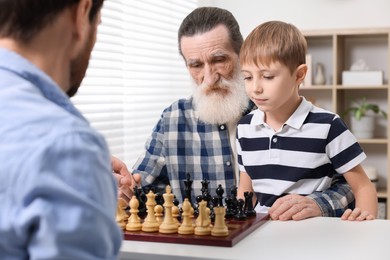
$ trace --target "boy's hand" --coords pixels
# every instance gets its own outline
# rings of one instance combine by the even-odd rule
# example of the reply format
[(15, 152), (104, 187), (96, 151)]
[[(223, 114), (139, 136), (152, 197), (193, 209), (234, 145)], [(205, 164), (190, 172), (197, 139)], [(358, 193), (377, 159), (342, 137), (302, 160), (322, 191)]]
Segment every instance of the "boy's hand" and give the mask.
[(341, 217), (342, 220), (355, 221), (371, 220), (375, 219), (375, 216), (371, 214), (367, 211), (363, 211), (359, 208), (355, 208), (354, 210), (348, 209), (345, 211)]
[(322, 216), (321, 210), (314, 200), (310, 198), (296, 194), (292, 194), (281, 197), (275, 201), (275, 202), (269, 210), (270, 217), (274, 220), (280, 220), (284, 221), (289, 220), (301, 220), (312, 217)]

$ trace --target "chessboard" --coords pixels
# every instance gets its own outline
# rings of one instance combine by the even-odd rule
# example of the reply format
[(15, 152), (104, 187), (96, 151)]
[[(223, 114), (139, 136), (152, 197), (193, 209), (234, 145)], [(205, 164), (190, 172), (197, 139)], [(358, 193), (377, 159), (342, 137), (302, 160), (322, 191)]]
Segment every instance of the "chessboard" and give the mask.
[(177, 233), (173, 234), (165, 234), (157, 232), (150, 233), (141, 231), (129, 231), (125, 230), (123, 231), (125, 240), (129, 240), (149, 242), (158, 242), (169, 243), (186, 244), (201, 245), (225, 247), (232, 247), (244, 238), (263, 224), (269, 219), (269, 214), (256, 214), (256, 216), (249, 217), (245, 220), (226, 219), (226, 222), (229, 232), (228, 236), (215, 236), (209, 235), (203, 236), (191, 234), (189, 235), (182, 235)]
[(116, 217), (118, 225), (122, 228), (125, 240), (173, 243), (231, 247), (237, 243), (264, 223), (269, 219), (268, 214), (257, 214), (253, 207), (253, 192), (244, 192), (245, 199), (237, 199), (237, 187), (233, 186), (228, 196), (223, 199), (224, 190), (220, 184), (216, 190), (217, 196), (210, 196), (207, 179), (202, 181), (202, 194), (196, 197), (196, 203), (192, 203), (191, 199), (191, 181), (187, 175), (186, 186), (186, 197), (180, 207), (169, 185), (166, 188), (165, 193), (161, 194), (157, 194), (150, 190), (145, 194), (141, 194), (142, 190), (136, 188), (130, 201), (127, 203), (123, 200), (119, 200)]

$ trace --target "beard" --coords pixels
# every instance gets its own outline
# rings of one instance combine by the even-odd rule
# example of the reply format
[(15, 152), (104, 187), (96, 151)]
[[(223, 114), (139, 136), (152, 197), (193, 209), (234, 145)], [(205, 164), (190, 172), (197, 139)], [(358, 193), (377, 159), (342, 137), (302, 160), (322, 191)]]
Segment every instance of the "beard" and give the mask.
[(88, 67), (91, 54), (93, 48), (96, 41), (96, 26), (91, 26), (91, 27), (87, 41), (83, 48), (80, 52), (79, 55), (70, 61), (70, 84), (69, 89), (65, 93), (70, 97), (74, 96), (77, 92), (85, 75), (86, 71)]
[(243, 112), (247, 109), (249, 103), (249, 99), (246, 94), (245, 89), (244, 82), (241, 76), (239, 68), (236, 68), (237, 73), (229, 80), (222, 78), (213, 86), (208, 86), (205, 84), (195, 85), (193, 96), (195, 109), (201, 121), (212, 124), (223, 124), (234, 121), (238, 121), (243, 116)]

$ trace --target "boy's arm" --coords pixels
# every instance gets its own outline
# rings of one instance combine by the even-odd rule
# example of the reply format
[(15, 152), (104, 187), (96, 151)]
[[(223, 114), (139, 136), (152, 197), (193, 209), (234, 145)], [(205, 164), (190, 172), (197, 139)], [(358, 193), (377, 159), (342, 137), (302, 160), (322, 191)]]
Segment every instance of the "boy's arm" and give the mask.
[(377, 212), (377, 195), (376, 190), (364, 171), (361, 165), (359, 164), (344, 174), (345, 178), (350, 185), (355, 196), (356, 200), (356, 206), (354, 210), (348, 210), (343, 214), (342, 219), (345, 220), (371, 220), (376, 218)]
[[(237, 191), (237, 198), (240, 198), (245, 200), (244, 192), (254, 192), (252, 184), (252, 181), (249, 175), (245, 172), (240, 171), (240, 176), (239, 183)], [(253, 205), (255, 205), (257, 201), (257, 197), (255, 196), (253, 196)]]

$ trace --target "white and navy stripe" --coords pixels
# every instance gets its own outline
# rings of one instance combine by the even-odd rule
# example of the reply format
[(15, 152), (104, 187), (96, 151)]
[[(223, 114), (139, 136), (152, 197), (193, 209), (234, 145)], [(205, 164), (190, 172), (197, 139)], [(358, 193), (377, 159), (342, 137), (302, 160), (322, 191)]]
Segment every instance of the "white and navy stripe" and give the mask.
[(279, 131), (275, 131), (264, 122), (264, 113), (259, 110), (255, 110), (240, 120), (237, 129), (237, 145), (239, 169), (243, 172), (247, 172), (252, 180), (253, 187), (260, 205), (270, 207), (276, 199), (286, 194), (294, 193), (304, 195), (310, 194), (315, 191), (323, 191), (330, 186), (332, 177), (338, 173), (343, 174), (363, 161), (366, 157), (356, 139), (338, 115), (314, 106), (302, 97), (302, 103)]

